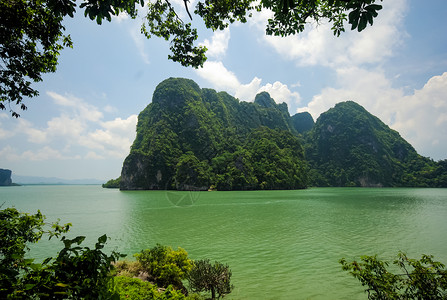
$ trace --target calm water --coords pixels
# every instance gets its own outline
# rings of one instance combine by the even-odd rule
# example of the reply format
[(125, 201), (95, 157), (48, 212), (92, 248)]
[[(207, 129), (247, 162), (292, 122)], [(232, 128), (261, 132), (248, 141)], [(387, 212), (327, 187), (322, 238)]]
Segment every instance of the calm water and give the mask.
[[(232, 281), (236, 288), (227, 299), (367, 299), (360, 284), (346, 272), (342, 271), (338, 262), (343, 256), (349, 260), (358, 259), (360, 255), (378, 254), (380, 258), (392, 260), (399, 250), (405, 251), (410, 257), (419, 258), (422, 253), (433, 254), (437, 260), (447, 263), (447, 189), (391, 189), (317, 188), (295, 191), (211, 192), (121, 191), (106, 189), (96, 186), (24, 186), (0, 188), (0, 204), (4, 202), (4, 207), (13, 206), (22, 211), (32, 213), (40, 209), (50, 222), (60, 218), (62, 223), (69, 222), (73, 223), (72, 235), (87, 235), (89, 244), (105, 232), (111, 239), (108, 244), (108, 250), (114, 249), (129, 255), (153, 246), (157, 243), (185, 248), (193, 259), (208, 258), (230, 264), (233, 274)], [(42, 240), (34, 250), (34, 255), (41, 258), (53, 255), (55, 250), (61, 246)]]

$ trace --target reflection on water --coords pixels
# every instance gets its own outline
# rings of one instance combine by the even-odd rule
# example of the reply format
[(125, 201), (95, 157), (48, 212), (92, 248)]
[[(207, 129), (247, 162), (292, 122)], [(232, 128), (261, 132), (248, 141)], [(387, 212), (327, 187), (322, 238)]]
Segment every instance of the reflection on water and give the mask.
[[(13, 206), (30, 213), (39, 209), (52, 221), (60, 217), (62, 222), (73, 222), (72, 235), (87, 235), (87, 240), (91, 242), (104, 233), (111, 237), (108, 247), (130, 255), (158, 243), (185, 248), (192, 258), (208, 258), (228, 263), (232, 270), (235, 289), (230, 298), (237, 299), (367, 299), (360, 284), (340, 269), (339, 258), (355, 259), (364, 254), (370, 255), (377, 254), (382, 258), (392, 260), (400, 249), (416, 259), (423, 253), (433, 254), (437, 259), (447, 263), (447, 189), (392, 189), (322, 188), (294, 191), (205, 192), (143, 191), (127, 191), (109, 190), (96, 186), (26, 186), (0, 189), (0, 195), (6, 206)], [(40, 244), (35, 250), (36, 255), (47, 256), (56, 247)]]

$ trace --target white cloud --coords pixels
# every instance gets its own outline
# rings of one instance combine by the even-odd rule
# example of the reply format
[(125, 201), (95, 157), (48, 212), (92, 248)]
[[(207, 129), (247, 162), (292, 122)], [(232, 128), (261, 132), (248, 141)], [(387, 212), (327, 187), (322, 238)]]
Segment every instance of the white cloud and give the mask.
[(117, 22), (120, 23), (121, 23), (130, 19), (129, 15), (127, 13), (123, 12), (122, 12), (117, 15), (119, 16), (116, 16), (112, 15), (112, 19)]
[(207, 39), (202, 43), (201, 44), (201, 45), (206, 46), (208, 50), (206, 54), (208, 58), (220, 58), (224, 56), (226, 52), (228, 47), (228, 43), (230, 39), (230, 30), (227, 26), (227, 28), (223, 30), (218, 30), (214, 32), (211, 42)]
[(241, 84), (239, 83), (235, 90), (235, 94), (234, 92), (235, 97), (241, 100), (250, 102), (254, 101), (256, 95), (261, 88), (262, 79), (255, 77), (250, 83), (246, 84)]
[[(4, 126), (1, 121), (0, 124), (0, 140), (2, 139), (6, 139), (14, 135), (14, 133), (9, 130), (6, 129), (5, 131)], [(0, 113), (0, 120), (3, 119), (7, 119), (8, 117), (9, 116), (5, 113)]]
[(236, 76), (233, 72), (228, 71), (225, 67), (222, 62), (218, 61), (206, 61), (203, 67), (196, 70), (199, 76), (206, 80), (215, 88), (220, 90), (224, 90), (230, 93), (234, 93), (240, 84)]
[(104, 108), (104, 111), (108, 113), (114, 113), (118, 112), (118, 109), (112, 106), (108, 105), (107, 104)]
[(54, 92), (49, 91), (46, 95), (50, 96), (55, 104), (64, 107), (71, 108), (70, 112), (75, 115), (79, 116), (81, 118), (90, 121), (94, 121), (92, 122), (99, 121), (103, 117), (103, 113), (99, 111), (96, 107), (72, 95), (67, 95), (63, 96)]
[(396, 122), (391, 126), (403, 135), (408, 135), (411, 142), (423, 155), (427, 155), (435, 159), (447, 159), (447, 71), (443, 75), (431, 77), (421, 90), (416, 90), (413, 95), (406, 96), (399, 100), (401, 107), (396, 117)]
[(54, 160), (68, 159), (70, 158), (64, 156), (57, 150), (47, 146), (37, 150), (29, 150), (24, 152), (20, 155), (23, 160), (35, 161)]
[(305, 108), (299, 108), (298, 111), (309, 111), (315, 120), (322, 112), (323, 112), (334, 106), (337, 102), (352, 100), (357, 102), (362, 105), (367, 105), (370, 112), (375, 113), (381, 113), (384, 122), (389, 123), (393, 117), (393, 113), (398, 107), (398, 105), (387, 111), (383, 111), (383, 105), (376, 99), (382, 99), (382, 101), (387, 103), (387, 106), (393, 106), (396, 100), (404, 96), (402, 89), (393, 89), (390, 80), (385, 75), (382, 69), (369, 70), (357, 67), (350, 67), (346, 68), (341, 68), (336, 70), (336, 81), (332, 87), (324, 88), (320, 94), (314, 96)]
[(268, 92), (271, 96), (277, 103), (281, 103), (283, 102), (287, 103), (289, 106), (289, 108), (292, 104), (294, 106), (300, 102), (300, 97), (299, 93), (290, 91), (290, 89), (284, 84), (278, 81), (277, 81), (272, 84), (266, 84), (265, 86), (261, 87), (259, 91), (264, 91)]
[(64, 114), (57, 117), (52, 118), (47, 122), (47, 126), (46, 130), (50, 136), (55, 137), (64, 137), (71, 140), (75, 139), (80, 136), (87, 126), (84, 119), (74, 116), (75, 117), (66, 115), (68, 114)]
[(103, 150), (108, 156), (124, 158), (129, 153), (130, 147), (136, 135), (136, 131), (137, 115), (132, 115), (125, 119), (117, 118), (114, 120), (101, 123), (102, 128), (89, 133), (80, 137), (79, 142), (82, 145), (90, 149), (96, 149)]
[(142, 34), (140, 32), (137, 28), (133, 27), (129, 30), (129, 33), (131, 37), (134, 42), (140, 56), (145, 64), (150, 64), (150, 60), (145, 48), (145, 42), (147, 41), (146, 37)]
[[(44, 127), (40, 128), (31, 122), (23, 118), (19, 118), (16, 122), (7, 124), (11, 127), (6, 130), (0, 129), (0, 138), (8, 139), (16, 136), (22, 140), (20, 150), (6, 145), (0, 152), (4, 158), (10, 161), (36, 161), (78, 159), (82, 157), (90, 159), (123, 158), (128, 154), (136, 133), (137, 115), (132, 115), (125, 119), (119, 118), (112, 120), (104, 120), (104, 114), (96, 107), (81, 99), (70, 95), (66, 96), (53, 92), (46, 93), (56, 105), (56, 109), (60, 109), (60, 114), (49, 119)], [(25, 136), (28, 143), (23, 143), (21, 136)], [(35, 144), (41, 144), (42, 148), (36, 148)]]
[(405, 95), (403, 89), (393, 88), (390, 81), (380, 69), (369, 71), (358, 68), (337, 69), (338, 88), (326, 88), (318, 95), (314, 96), (311, 102), (305, 107), (298, 109), (300, 111), (309, 111), (315, 119), (323, 112), (341, 101), (352, 100), (363, 106), (371, 113), (375, 115), (392, 128), (398, 131), (409, 143), (413, 145), (420, 154), (437, 159), (447, 159), (447, 101), (447, 72), (439, 76), (435, 76), (428, 80), (422, 89), (416, 90), (410, 95)]
[(20, 119), (19, 121), (18, 119), (18, 125), (16, 130), (16, 134), (17, 132), (21, 132), (27, 135), (27, 139), (29, 142), (36, 143), (40, 143), (38, 144), (45, 143), (47, 140), (47, 133), (41, 130), (34, 128), (32, 124), (28, 121), (24, 119)]
[(244, 101), (253, 101), (257, 93), (264, 91), (268, 92), (277, 103), (285, 102), (289, 105), (298, 103), (300, 99), (299, 93), (290, 91), (290, 89), (284, 84), (278, 81), (274, 82), (273, 84), (269, 83), (262, 85), (262, 79), (257, 77), (253, 78), (251, 82), (247, 84), (242, 84), (233, 72), (229, 71), (220, 61), (207, 61), (202, 69), (197, 70), (198, 75), (209, 82), (215, 89), (225, 91), (233, 95), (237, 98)]
[(254, 18), (248, 21), (258, 30), (260, 38), (260, 43), (266, 43), (276, 50), (276, 52), (286, 59), (295, 61), (299, 65), (320, 65), (333, 67), (346, 66), (353, 66), (366, 63), (377, 63), (392, 55), (395, 48), (401, 44), (403, 38), (407, 34), (400, 28), (403, 20), (403, 15), (406, 10), (406, 0), (394, 0), (392, 1), (383, 1), (384, 8), (379, 12), (379, 16), (375, 19), (373, 27), (369, 27), (360, 33), (350, 30), (350, 25), (346, 23), (346, 32), (337, 37), (333, 35), (330, 24), (321, 24), (317, 26), (311, 25), (307, 25), (305, 31), (294, 36), (282, 37), (269, 36), (265, 35), (265, 26), (270, 15), (267, 11), (261, 14), (254, 14)]
[(86, 159), (90, 159), (97, 160), (104, 159), (104, 157), (92, 151), (89, 151), (85, 157)]
[(0, 156), (4, 161), (13, 162), (20, 161), (20, 155), (17, 154), (17, 149), (12, 147), (9, 145), (6, 146), (2, 148), (4, 149), (0, 149)]

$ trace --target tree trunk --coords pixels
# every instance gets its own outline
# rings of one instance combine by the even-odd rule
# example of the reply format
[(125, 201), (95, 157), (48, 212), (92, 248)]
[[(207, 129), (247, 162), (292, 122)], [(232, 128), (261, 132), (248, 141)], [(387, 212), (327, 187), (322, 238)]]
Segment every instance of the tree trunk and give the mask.
[(210, 298), (214, 300), (215, 298), (215, 291), (214, 287), (211, 287), (211, 294), (212, 298)]

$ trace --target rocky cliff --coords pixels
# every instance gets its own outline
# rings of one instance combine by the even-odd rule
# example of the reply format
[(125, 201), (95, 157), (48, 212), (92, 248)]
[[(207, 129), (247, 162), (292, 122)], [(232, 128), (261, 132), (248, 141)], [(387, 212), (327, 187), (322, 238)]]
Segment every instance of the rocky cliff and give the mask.
[(8, 186), (12, 185), (12, 178), (11, 180), (12, 171), (7, 169), (0, 169), (0, 186)]

